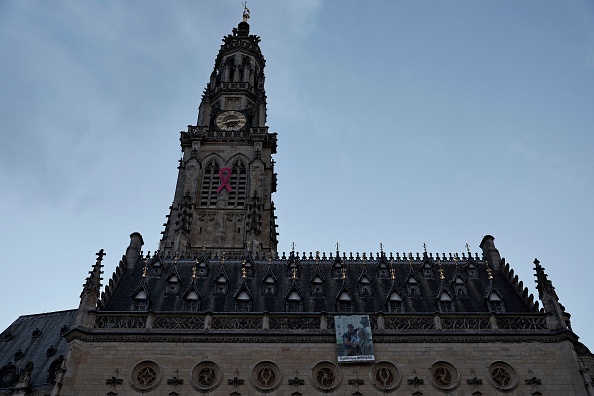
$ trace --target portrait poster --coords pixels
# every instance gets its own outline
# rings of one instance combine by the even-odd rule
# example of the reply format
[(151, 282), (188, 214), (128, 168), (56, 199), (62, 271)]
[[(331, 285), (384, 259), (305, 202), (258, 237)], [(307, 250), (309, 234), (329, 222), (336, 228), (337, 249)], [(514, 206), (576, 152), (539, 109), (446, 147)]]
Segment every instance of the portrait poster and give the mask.
[(336, 347), (338, 360), (339, 363), (350, 362), (359, 362), (374, 361), (374, 353), (372, 336), (370, 320), (368, 315), (350, 315), (346, 316), (335, 316)]

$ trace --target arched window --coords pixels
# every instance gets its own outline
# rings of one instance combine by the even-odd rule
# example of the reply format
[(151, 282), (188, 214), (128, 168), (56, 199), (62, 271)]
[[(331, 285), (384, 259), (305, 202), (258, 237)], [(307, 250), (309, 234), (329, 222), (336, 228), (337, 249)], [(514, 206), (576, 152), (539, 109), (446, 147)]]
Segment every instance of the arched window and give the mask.
[(202, 180), (200, 206), (216, 206), (217, 202), (217, 189), (219, 185), (219, 173), (220, 167), (215, 159), (211, 159), (205, 167)]
[(232, 171), (230, 179), (231, 192), (229, 190), (228, 207), (241, 207), (245, 206), (247, 186), (247, 171), (246, 167), (242, 161), (238, 159), (233, 163), (232, 167)]

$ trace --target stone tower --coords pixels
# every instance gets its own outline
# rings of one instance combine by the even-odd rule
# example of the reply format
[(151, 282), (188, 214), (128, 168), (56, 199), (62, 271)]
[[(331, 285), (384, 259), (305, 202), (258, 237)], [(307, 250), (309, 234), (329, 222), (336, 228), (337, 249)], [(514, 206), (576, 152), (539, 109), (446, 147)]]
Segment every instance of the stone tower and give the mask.
[(225, 38), (215, 61), (214, 69), (202, 97), (196, 126), (189, 125), (186, 132), (181, 132), (180, 140), (183, 156), (179, 163), (179, 170), (175, 194), (162, 237), (160, 249), (162, 253), (186, 255), (197, 250), (203, 250), (225, 253), (249, 251), (260, 254), (277, 253), (277, 237), (274, 207), (271, 196), (276, 190), (276, 177), (272, 155), (276, 153), (277, 142), (276, 133), (269, 133), (266, 124), (266, 98), (264, 86), (264, 71), (265, 61), (259, 47), (260, 37), (249, 33), (249, 13), (245, 12), (243, 21)]

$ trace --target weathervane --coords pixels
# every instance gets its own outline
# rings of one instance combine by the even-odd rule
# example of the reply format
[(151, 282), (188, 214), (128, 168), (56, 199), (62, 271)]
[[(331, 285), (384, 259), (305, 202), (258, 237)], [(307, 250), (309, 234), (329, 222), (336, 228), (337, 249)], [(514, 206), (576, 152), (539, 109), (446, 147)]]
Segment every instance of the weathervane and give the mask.
[(250, 17), (250, 11), (247, 7), (247, 1), (243, 2), (242, 3), (243, 7), (244, 5), (243, 18), (243, 22), (247, 22), (247, 21)]

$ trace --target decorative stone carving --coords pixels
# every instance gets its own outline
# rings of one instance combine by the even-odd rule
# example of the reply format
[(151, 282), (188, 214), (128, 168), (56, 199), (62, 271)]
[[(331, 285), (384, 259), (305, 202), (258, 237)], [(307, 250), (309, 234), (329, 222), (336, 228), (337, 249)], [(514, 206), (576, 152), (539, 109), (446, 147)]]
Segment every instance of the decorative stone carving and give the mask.
[(310, 373), (310, 380), (313, 386), (319, 391), (326, 393), (328, 393), (338, 389), (342, 380), (342, 374), (339, 367), (334, 363), (327, 361), (323, 361), (316, 364), (312, 369)]
[(190, 375), (190, 385), (196, 390), (202, 392), (210, 392), (217, 388), (220, 384), (223, 378), (222, 371), (216, 363), (209, 361), (203, 361), (196, 364), (192, 369)]
[(259, 391), (265, 393), (271, 392), (278, 388), (282, 382), (282, 371), (276, 364), (270, 361), (264, 361), (257, 364), (252, 370), (250, 380), (253, 387)]
[(430, 374), (429, 378), (433, 386), (442, 391), (447, 392), (451, 391), (455, 389), (459, 386), (460, 382), (460, 377), (459, 373), (454, 366), (449, 363), (442, 361), (434, 363), (430, 369)]
[(162, 371), (159, 365), (155, 361), (149, 360), (145, 360), (136, 365), (131, 372), (129, 381), (132, 388), (140, 392), (148, 392), (157, 388), (162, 380)]
[(398, 388), (402, 378), (401, 373), (395, 365), (387, 361), (378, 361), (371, 369), (369, 374), (372, 385), (377, 389), (383, 392), (391, 392)]
[(518, 384), (518, 377), (514, 369), (508, 364), (501, 361), (497, 361), (492, 363), (487, 370), (487, 378), (489, 382), (492, 386), (498, 390), (506, 392), (512, 390), (516, 388)]

